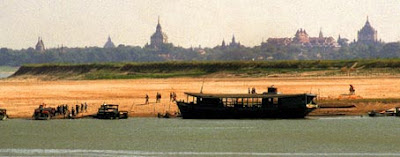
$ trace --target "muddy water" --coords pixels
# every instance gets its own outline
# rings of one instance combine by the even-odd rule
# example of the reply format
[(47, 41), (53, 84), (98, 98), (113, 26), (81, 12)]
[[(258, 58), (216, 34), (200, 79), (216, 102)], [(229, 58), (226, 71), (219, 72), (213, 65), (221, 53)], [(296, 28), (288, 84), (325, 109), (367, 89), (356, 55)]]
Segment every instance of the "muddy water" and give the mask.
[(400, 156), (400, 118), (396, 117), (371, 118), (366, 117), (323, 117), (300, 120), (198, 120), (143, 118), (133, 118), (125, 120), (104, 120), (86, 119), (38, 121), (18, 119), (11, 119), (4, 121), (0, 121), (0, 156)]

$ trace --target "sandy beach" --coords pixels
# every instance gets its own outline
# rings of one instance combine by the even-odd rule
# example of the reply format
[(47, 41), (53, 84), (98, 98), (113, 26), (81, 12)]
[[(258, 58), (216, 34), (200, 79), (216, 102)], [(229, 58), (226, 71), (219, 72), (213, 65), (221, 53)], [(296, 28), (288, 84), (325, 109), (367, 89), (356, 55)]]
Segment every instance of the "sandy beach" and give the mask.
[[(357, 99), (376, 98), (400, 98), (400, 78), (396, 77), (323, 77), (319, 78), (313, 77), (289, 77), (269, 78), (186, 78), (152, 79), (114, 80), (95, 80), (71, 81), (67, 80), (51, 81), (28, 80), (8, 79), (0, 81), (0, 108), (6, 108), (10, 118), (31, 118), (34, 109), (41, 103), (45, 103), (49, 106), (55, 107), (62, 104), (67, 104), (71, 107), (73, 105), (88, 102), (88, 112), (82, 115), (96, 114), (98, 108), (102, 103), (119, 104), (121, 109), (129, 111), (129, 115), (133, 117), (142, 116), (155, 116), (159, 113), (172, 112), (176, 112), (178, 109), (175, 103), (170, 102), (169, 93), (174, 91), (177, 95), (177, 99), (186, 99), (183, 92), (199, 92), (204, 81), (203, 93), (247, 93), (248, 88), (256, 87), (258, 93), (265, 92), (268, 86), (275, 85), (281, 93), (311, 93), (318, 94), (319, 99), (339, 99), (341, 95), (348, 94), (349, 84), (355, 85)], [(373, 104), (363, 103), (365, 104), (356, 104), (356, 108), (336, 110), (344, 113), (346, 115), (359, 115), (364, 114), (369, 110), (374, 110), (387, 109), (396, 106), (400, 106), (400, 104), (381, 104), (377, 103)], [(333, 114), (335, 110), (329, 109), (318, 109), (310, 115), (314, 115)], [(161, 103), (155, 103), (155, 96), (158, 91), (162, 96)], [(150, 104), (144, 104), (146, 93), (150, 98)]]

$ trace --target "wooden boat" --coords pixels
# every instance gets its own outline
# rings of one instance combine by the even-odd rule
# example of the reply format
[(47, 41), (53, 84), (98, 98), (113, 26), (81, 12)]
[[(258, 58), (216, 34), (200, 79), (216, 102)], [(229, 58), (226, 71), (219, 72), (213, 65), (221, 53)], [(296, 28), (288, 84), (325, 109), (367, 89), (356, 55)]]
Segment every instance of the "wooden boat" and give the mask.
[(220, 94), (186, 93), (187, 97), (186, 101), (178, 101), (177, 103), (182, 117), (189, 119), (200, 119), (204, 118), (209, 119), (223, 119), (227, 118), (230, 119), (253, 118), (303, 118), (319, 106), (313, 101), (316, 95), (312, 94), (278, 94), (276, 87), (269, 87), (267, 92), (260, 94)]
[(375, 110), (368, 112), (368, 114), (370, 117), (375, 117), (390, 116), (400, 116), (400, 107), (394, 107), (396, 108), (392, 108), (384, 111), (379, 112), (373, 111)]

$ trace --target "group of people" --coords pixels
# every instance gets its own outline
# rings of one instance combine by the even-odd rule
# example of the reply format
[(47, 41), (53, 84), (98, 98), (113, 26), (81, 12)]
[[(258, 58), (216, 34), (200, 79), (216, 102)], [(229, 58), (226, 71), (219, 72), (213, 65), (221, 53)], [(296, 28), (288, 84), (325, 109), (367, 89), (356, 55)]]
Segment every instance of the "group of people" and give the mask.
[(71, 110), (68, 110), (68, 105), (66, 104), (61, 105), (57, 106), (56, 111), (57, 114), (66, 115), (66, 114), (70, 114), (70, 116), (75, 116), (80, 113), (85, 112), (87, 112), (88, 106), (86, 102), (85, 103), (77, 104), (76, 105), (71, 107)]
[(72, 107), (71, 112), (72, 116), (75, 116), (80, 113), (87, 112), (87, 110), (88, 106), (86, 102), (84, 103), (79, 104), (81, 105), (77, 104), (76, 103), (75, 107), (76, 108)]
[(177, 96), (175, 92), (170, 92), (170, 102), (176, 102), (176, 100)]
[(64, 115), (68, 113), (68, 105), (66, 104), (61, 105), (57, 106), (56, 111), (57, 114), (61, 114)]
[(252, 87), (251, 91), (249, 87), (248, 89), (248, 94), (256, 94), (256, 88), (254, 87)]
[[(176, 102), (177, 98), (176, 100), (177, 96), (175, 92), (170, 92), (170, 101), (172, 102)], [(156, 97), (156, 103), (160, 103), (161, 101), (161, 93), (157, 92)], [(145, 104), (149, 104), (149, 98), (148, 94), (146, 94), (145, 99)]]

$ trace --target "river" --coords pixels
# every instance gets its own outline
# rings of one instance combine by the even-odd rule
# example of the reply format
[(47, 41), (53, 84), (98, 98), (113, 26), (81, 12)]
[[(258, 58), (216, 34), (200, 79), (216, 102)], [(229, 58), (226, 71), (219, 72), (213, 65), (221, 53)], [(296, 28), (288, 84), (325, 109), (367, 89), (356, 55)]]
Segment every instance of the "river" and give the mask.
[(14, 73), (8, 72), (0, 72), (0, 78), (6, 78), (12, 75)]
[(39, 121), (19, 119), (10, 119), (0, 122), (0, 156), (400, 156), (400, 117), (383, 117), (379, 118), (361, 117), (313, 117), (308, 119), (294, 120), (189, 120), (177, 118), (171, 119), (145, 118), (132, 118), (125, 120), (107, 120), (85, 119)]

